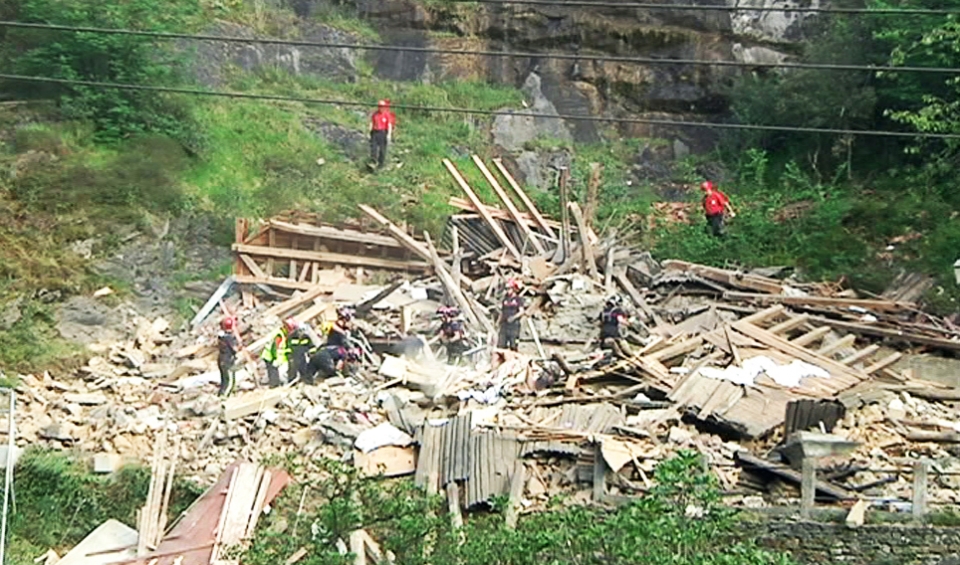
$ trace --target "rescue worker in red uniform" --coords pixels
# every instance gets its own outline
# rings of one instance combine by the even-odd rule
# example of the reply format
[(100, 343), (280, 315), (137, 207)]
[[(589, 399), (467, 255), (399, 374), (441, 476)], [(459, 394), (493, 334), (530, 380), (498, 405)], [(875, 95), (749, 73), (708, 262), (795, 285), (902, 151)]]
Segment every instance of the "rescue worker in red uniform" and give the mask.
[(377, 111), (372, 114), (371, 119), (370, 147), (371, 149), (371, 160), (377, 168), (383, 168), (386, 162), (387, 149), (392, 140), (392, 133), (396, 124), (396, 116), (390, 109), (390, 100), (379, 100)]
[(439, 333), (441, 343), (445, 349), (448, 363), (458, 365), (467, 347), (464, 324), (460, 318), (460, 312), (458, 308), (453, 307), (443, 306), (437, 312), (440, 316), (442, 321)]
[(724, 234), (724, 221), (725, 213), (729, 212), (731, 218), (736, 216), (736, 215), (726, 195), (715, 187), (714, 183), (708, 180), (701, 183), (701, 188), (704, 192), (703, 205), (705, 215), (713, 236), (721, 238)]

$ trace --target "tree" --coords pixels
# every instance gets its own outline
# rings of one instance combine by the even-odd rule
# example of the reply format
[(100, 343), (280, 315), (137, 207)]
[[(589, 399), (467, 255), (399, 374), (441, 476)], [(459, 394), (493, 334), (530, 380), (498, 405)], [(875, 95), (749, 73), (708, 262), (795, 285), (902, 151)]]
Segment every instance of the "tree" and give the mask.
[[(0, 54), (0, 67), (17, 74), (62, 79), (158, 86), (174, 84), (178, 79), (179, 59), (175, 53), (144, 37), (54, 30), (14, 29), (7, 31)], [(115, 140), (137, 133), (158, 133), (183, 137), (189, 128), (186, 110), (173, 99), (153, 92), (114, 89), (91, 86), (23, 83), (5, 85), (21, 97), (55, 97), (65, 118), (93, 121), (101, 140)], [(123, 2), (103, 2), (99, 0), (15, 0), (4, 9), (17, 21), (82, 27), (125, 28), (151, 31), (182, 30), (200, 10), (197, 0), (176, 0), (168, 2), (153, 0), (127, 0)]]

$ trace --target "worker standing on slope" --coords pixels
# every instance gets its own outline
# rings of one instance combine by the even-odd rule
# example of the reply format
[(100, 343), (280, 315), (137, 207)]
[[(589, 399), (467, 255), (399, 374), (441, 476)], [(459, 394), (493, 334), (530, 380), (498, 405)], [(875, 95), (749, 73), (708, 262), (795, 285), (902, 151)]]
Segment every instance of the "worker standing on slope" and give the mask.
[(520, 332), (520, 319), (523, 313), (524, 303), (520, 293), (520, 282), (516, 279), (510, 279), (507, 284), (506, 294), (501, 304), (498, 347), (502, 349), (517, 351)]
[(736, 216), (727, 196), (715, 187), (714, 183), (708, 180), (701, 183), (701, 188), (704, 192), (703, 206), (705, 214), (713, 236), (721, 238), (724, 234), (724, 219), (725, 213), (729, 212), (731, 218)]
[(264, 348), (261, 357), (264, 361), (266, 365), (269, 387), (277, 387), (281, 385), (279, 370), (282, 365), (287, 364), (290, 354), (289, 334), (296, 330), (299, 324), (294, 318), (287, 318), (280, 327), (273, 334)]
[(235, 387), (234, 366), (239, 347), (239, 343), (234, 332), (236, 323), (234, 317), (228, 316), (222, 319), (220, 323), (221, 330), (218, 334), (218, 367), (220, 374), (220, 385), (218, 393), (221, 397), (229, 396)]
[(392, 133), (396, 124), (396, 116), (390, 109), (390, 100), (379, 100), (377, 111), (372, 114), (371, 119), (371, 132), (370, 136), (371, 158), (372, 166), (379, 168), (383, 168), (386, 162), (387, 152), (388, 145), (392, 142)]

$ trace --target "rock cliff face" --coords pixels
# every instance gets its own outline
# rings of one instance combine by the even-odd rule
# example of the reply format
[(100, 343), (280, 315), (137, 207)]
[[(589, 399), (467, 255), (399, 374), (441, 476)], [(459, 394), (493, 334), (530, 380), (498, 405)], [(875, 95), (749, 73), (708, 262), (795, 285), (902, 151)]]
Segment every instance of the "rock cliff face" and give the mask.
[[(809, 14), (789, 12), (646, 10), (631, 8), (594, 8), (500, 4), (425, 3), (421, 0), (356, 0), (359, 13), (378, 27), (385, 43), (411, 46), (494, 51), (561, 52), (582, 55), (584, 60), (563, 60), (535, 57), (483, 56), (382, 52), (377, 55), (377, 73), (386, 78), (417, 81), (460, 79), (483, 79), (537, 91), (543, 98), (531, 98), (530, 104), (548, 113), (618, 117), (640, 117), (708, 121), (724, 115), (729, 106), (723, 91), (740, 69), (729, 67), (614, 62), (588, 58), (608, 56), (753, 62), (772, 62), (784, 60), (813, 24)], [(677, 138), (694, 151), (711, 146), (712, 139), (702, 131), (666, 130), (641, 124), (618, 123), (621, 136)], [(773, 7), (818, 6), (818, 0), (725, 0), (673, 0), (677, 3), (711, 6)], [(579, 142), (595, 141), (601, 135), (596, 122), (568, 121), (563, 126)], [(311, 0), (300, 0), (300, 9), (310, 11)], [(540, 135), (564, 138), (554, 131), (539, 131)], [(537, 88), (530, 88), (530, 76), (536, 76)]]

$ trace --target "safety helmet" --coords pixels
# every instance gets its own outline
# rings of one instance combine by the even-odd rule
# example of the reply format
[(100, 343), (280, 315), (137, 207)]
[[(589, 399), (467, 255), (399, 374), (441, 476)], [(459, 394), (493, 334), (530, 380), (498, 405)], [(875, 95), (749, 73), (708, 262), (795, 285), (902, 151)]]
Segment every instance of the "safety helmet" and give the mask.
[(229, 331), (234, 329), (236, 322), (234, 318), (229, 316), (222, 318), (220, 325), (221, 329), (225, 331)]
[(715, 186), (713, 182), (712, 182), (708, 180), (701, 183), (701, 189), (708, 192), (714, 190)]
[(355, 347), (345, 349), (345, 356), (346, 360), (351, 361), (356, 361), (360, 359), (360, 349)]
[(351, 320), (354, 316), (355, 312), (353, 308), (344, 305), (337, 308), (337, 314), (338, 318), (345, 320)]
[(622, 302), (622, 296), (614, 294), (607, 298), (607, 304), (613, 306), (619, 306)]
[(510, 278), (507, 282), (507, 287), (518, 292), (521, 288), (521, 283), (519, 279), (515, 278)]
[(378, 107), (382, 108), (386, 108), (390, 106), (390, 102), (389, 99), (382, 99), (378, 101)]
[(300, 324), (296, 319), (291, 317), (286, 319), (285, 319), (283, 323), (284, 327), (288, 332), (292, 332), (299, 328)]

